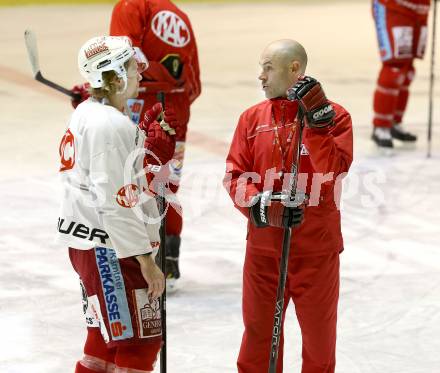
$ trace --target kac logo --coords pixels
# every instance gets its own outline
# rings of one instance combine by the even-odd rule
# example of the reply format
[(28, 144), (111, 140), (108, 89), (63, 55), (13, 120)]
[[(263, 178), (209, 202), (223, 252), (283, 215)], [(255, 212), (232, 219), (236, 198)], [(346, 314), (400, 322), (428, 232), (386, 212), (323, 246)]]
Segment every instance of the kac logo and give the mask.
[(137, 185), (133, 184), (128, 184), (119, 189), (117, 193), (116, 200), (119, 205), (125, 208), (130, 208), (135, 207), (139, 200), (139, 188)]
[(75, 158), (74, 137), (72, 133), (69, 128), (62, 139), (59, 148), (60, 159), (61, 161), (60, 172), (72, 169), (75, 163)]
[(161, 11), (154, 16), (152, 20), (151, 27), (155, 35), (160, 39), (166, 43), (174, 47), (181, 48), (187, 45), (190, 41), (190, 32), (188, 27), (186, 24), (178, 15), (171, 11)]

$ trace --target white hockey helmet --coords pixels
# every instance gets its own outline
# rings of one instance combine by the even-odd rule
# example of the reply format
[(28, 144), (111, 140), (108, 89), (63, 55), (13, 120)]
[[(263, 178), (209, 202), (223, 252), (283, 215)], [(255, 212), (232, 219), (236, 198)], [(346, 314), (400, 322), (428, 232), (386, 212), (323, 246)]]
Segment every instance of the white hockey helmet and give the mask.
[(81, 74), (90, 84), (94, 88), (101, 88), (103, 85), (102, 73), (106, 71), (115, 71), (116, 75), (124, 81), (124, 90), (126, 89), (127, 83), (127, 72), (125, 68), (124, 63), (130, 59), (136, 53), (129, 38), (125, 36), (101, 36), (95, 37), (87, 41), (80, 49), (78, 56), (78, 66)]

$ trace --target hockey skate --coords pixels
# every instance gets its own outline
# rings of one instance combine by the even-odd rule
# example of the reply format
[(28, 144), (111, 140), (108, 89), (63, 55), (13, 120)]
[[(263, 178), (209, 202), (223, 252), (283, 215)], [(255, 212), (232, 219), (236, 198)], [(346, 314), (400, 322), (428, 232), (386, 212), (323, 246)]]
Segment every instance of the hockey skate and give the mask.
[(378, 148), (380, 153), (388, 156), (393, 154), (393, 141), (390, 128), (382, 127), (375, 127), (371, 138), (374, 141)]
[(405, 131), (405, 130), (401, 124), (394, 124), (391, 129), (390, 132), (392, 138), (395, 139), (399, 140), (405, 143), (413, 143), (417, 141), (417, 136), (410, 133), (411, 132)]
[(180, 278), (179, 261), (180, 244), (181, 240), (179, 236), (171, 235), (166, 237), (166, 283), (167, 293), (174, 293), (178, 289), (177, 284), (177, 280)]

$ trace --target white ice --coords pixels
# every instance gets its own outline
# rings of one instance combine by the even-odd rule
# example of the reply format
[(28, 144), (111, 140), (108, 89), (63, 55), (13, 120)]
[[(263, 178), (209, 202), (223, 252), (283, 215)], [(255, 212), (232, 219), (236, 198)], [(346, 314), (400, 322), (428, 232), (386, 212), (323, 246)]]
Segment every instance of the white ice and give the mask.
[[(369, 1), (335, 2), (317, 1), (263, 4), (186, 4), (182, 6), (191, 17), (198, 40), (204, 93), (193, 107), (181, 193), (185, 216), (181, 261), (182, 278), (179, 291), (168, 299), (168, 373), (219, 373), (236, 372), (235, 363), (243, 330), (241, 318), (241, 276), (245, 245), (245, 220), (233, 207), (221, 185), (227, 148), (240, 112), (262, 99), (257, 80), (259, 54), (267, 43), (277, 38), (292, 37), (302, 41), (309, 53), (309, 73), (321, 80), (329, 97), (345, 106), (352, 113), (355, 132), (355, 160), (345, 186), (342, 214), (345, 250), (341, 257), (341, 293), (339, 311), (337, 362), (337, 373), (440, 373), (440, 213), (439, 120), (436, 106), (434, 120), (433, 157), (426, 160), (426, 137), (430, 47), (424, 61), (417, 61), (417, 72), (405, 121), (420, 137), (415, 149), (398, 148), (394, 156), (386, 158), (379, 156), (370, 142), (371, 100), (379, 65)], [(0, 113), (1, 117), (0, 232), (0, 347), (0, 373), (70, 373), (81, 354), (85, 332), (78, 281), (69, 263), (66, 249), (53, 243), (57, 217), (57, 147), (71, 111), (67, 98), (32, 81), (22, 36), (24, 29), (30, 27), (37, 31), (43, 75), (69, 87), (81, 81), (75, 65), (77, 49), (88, 37), (107, 32), (111, 6), (59, 6), (0, 8), (2, 31), (0, 38)], [(290, 306), (286, 322), (285, 372), (299, 372), (301, 344), (297, 322)], [(433, 102), (440, 102), (436, 89)]]

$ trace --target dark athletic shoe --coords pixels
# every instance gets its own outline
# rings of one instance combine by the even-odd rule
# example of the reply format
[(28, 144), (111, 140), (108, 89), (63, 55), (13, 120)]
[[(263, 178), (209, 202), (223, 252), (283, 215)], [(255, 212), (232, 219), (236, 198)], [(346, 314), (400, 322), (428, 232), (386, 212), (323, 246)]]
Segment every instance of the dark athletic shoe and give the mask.
[(386, 148), (388, 149), (393, 148), (393, 143), (391, 134), (391, 130), (390, 128), (382, 127), (375, 127), (371, 138), (376, 144), (379, 148)]
[(417, 136), (412, 134), (409, 132), (405, 131), (401, 124), (394, 124), (390, 131), (392, 138), (399, 140), (403, 142), (414, 142), (417, 140)]

